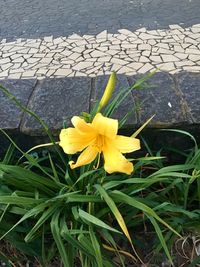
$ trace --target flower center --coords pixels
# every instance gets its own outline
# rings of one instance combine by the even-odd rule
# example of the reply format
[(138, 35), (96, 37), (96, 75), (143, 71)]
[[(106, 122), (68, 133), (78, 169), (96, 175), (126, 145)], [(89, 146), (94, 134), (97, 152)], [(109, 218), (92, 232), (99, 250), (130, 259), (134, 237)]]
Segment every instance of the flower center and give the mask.
[(96, 140), (95, 145), (98, 150), (99, 153), (101, 153), (103, 149), (105, 142), (105, 136), (101, 135), (98, 135), (96, 138)]

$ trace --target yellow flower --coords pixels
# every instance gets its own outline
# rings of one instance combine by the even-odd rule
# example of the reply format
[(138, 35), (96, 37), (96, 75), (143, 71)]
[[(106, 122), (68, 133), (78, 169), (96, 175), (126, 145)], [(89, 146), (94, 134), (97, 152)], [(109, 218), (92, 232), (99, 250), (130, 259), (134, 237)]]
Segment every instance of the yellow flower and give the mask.
[(104, 161), (105, 161), (104, 168), (108, 173), (119, 172), (130, 174), (133, 172), (133, 164), (126, 159), (121, 153), (129, 153), (134, 151), (140, 149), (140, 143), (139, 139), (124, 136), (120, 135), (117, 135), (118, 127), (118, 120), (113, 119), (105, 117), (100, 113), (97, 113), (92, 122), (93, 123), (86, 123), (84, 120), (77, 116), (74, 116), (72, 119), (73, 128), (62, 129), (60, 135), (60, 145), (63, 149), (65, 153), (69, 154), (73, 154), (78, 152), (83, 151), (79, 156), (76, 163), (72, 161), (69, 162), (71, 168), (73, 169), (90, 163), (101, 153), (103, 153)]

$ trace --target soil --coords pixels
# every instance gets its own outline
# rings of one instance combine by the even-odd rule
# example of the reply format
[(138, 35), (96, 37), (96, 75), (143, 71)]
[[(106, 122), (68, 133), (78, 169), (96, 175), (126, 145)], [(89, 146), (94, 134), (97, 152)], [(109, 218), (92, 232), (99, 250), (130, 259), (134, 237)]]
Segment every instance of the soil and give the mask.
[[(171, 254), (174, 261), (174, 267), (188, 267), (196, 257), (200, 255), (200, 236), (195, 236), (190, 234), (181, 239), (177, 239), (174, 244), (172, 251), (171, 249)], [(14, 248), (8, 243), (1, 241), (0, 246), (0, 258), (6, 257), (10, 259), (10, 265), (1, 259), (0, 263), (0, 267), (6, 267), (10, 266), (15, 267), (43, 267), (36, 258), (29, 259), (26, 255), (24, 255)], [(160, 254), (155, 257), (154, 253), (152, 251), (149, 253), (145, 253), (144, 249), (139, 250), (141, 251), (137, 251), (140, 255), (141, 258), (144, 263), (134, 263), (132, 259), (127, 256), (125, 260), (126, 267), (173, 267), (166, 258), (165, 254)], [(53, 261), (44, 267), (63, 267), (62, 263), (60, 262), (59, 258), (54, 258)], [(115, 256), (113, 259), (113, 266), (121, 267), (121, 264), (119, 258)], [(123, 244), (123, 250), (130, 250), (130, 246), (126, 243), (127, 244)], [(196, 263), (193, 267), (200, 267), (200, 264)], [(80, 264), (75, 264), (74, 267), (81, 267)]]

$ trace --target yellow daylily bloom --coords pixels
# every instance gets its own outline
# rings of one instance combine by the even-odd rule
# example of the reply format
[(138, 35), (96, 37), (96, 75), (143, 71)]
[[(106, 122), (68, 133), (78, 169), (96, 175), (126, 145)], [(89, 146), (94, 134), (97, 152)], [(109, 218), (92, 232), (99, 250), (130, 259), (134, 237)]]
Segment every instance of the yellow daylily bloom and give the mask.
[(72, 161), (69, 162), (71, 168), (73, 169), (90, 163), (102, 152), (105, 161), (104, 166), (105, 169), (108, 173), (119, 172), (130, 174), (133, 172), (133, 164), (126, 159), (121, 153), (129, 153), (140, 149), (140, 140), (132, 137), (128, 137), (120, 135), (117, 135), (118, 127), (118, 120), (113, 119), (105, 117), (100, 113), (97, 113), (93, 119), (92, 123), (86, 123), (84, 120), (77, 116), (74, 116), (72, 119), (73, 128), (62, 129), (60, 135), (60, 141), (59, 145), (63, 148), (64, 152), (68, 154), (74, 154), (83, 151), (79, 156), (76, 162)]

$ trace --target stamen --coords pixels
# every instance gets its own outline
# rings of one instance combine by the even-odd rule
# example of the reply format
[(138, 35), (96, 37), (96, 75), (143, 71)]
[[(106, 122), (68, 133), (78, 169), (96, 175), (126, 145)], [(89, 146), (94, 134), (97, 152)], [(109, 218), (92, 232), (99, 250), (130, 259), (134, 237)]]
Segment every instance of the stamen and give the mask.
[(98, 153), (98, 157), (97, 164), (98, 165), (94, 166), (95, 171), (97, 168), (98, 170), (98, 168), (100, 164), (100, 153)]

